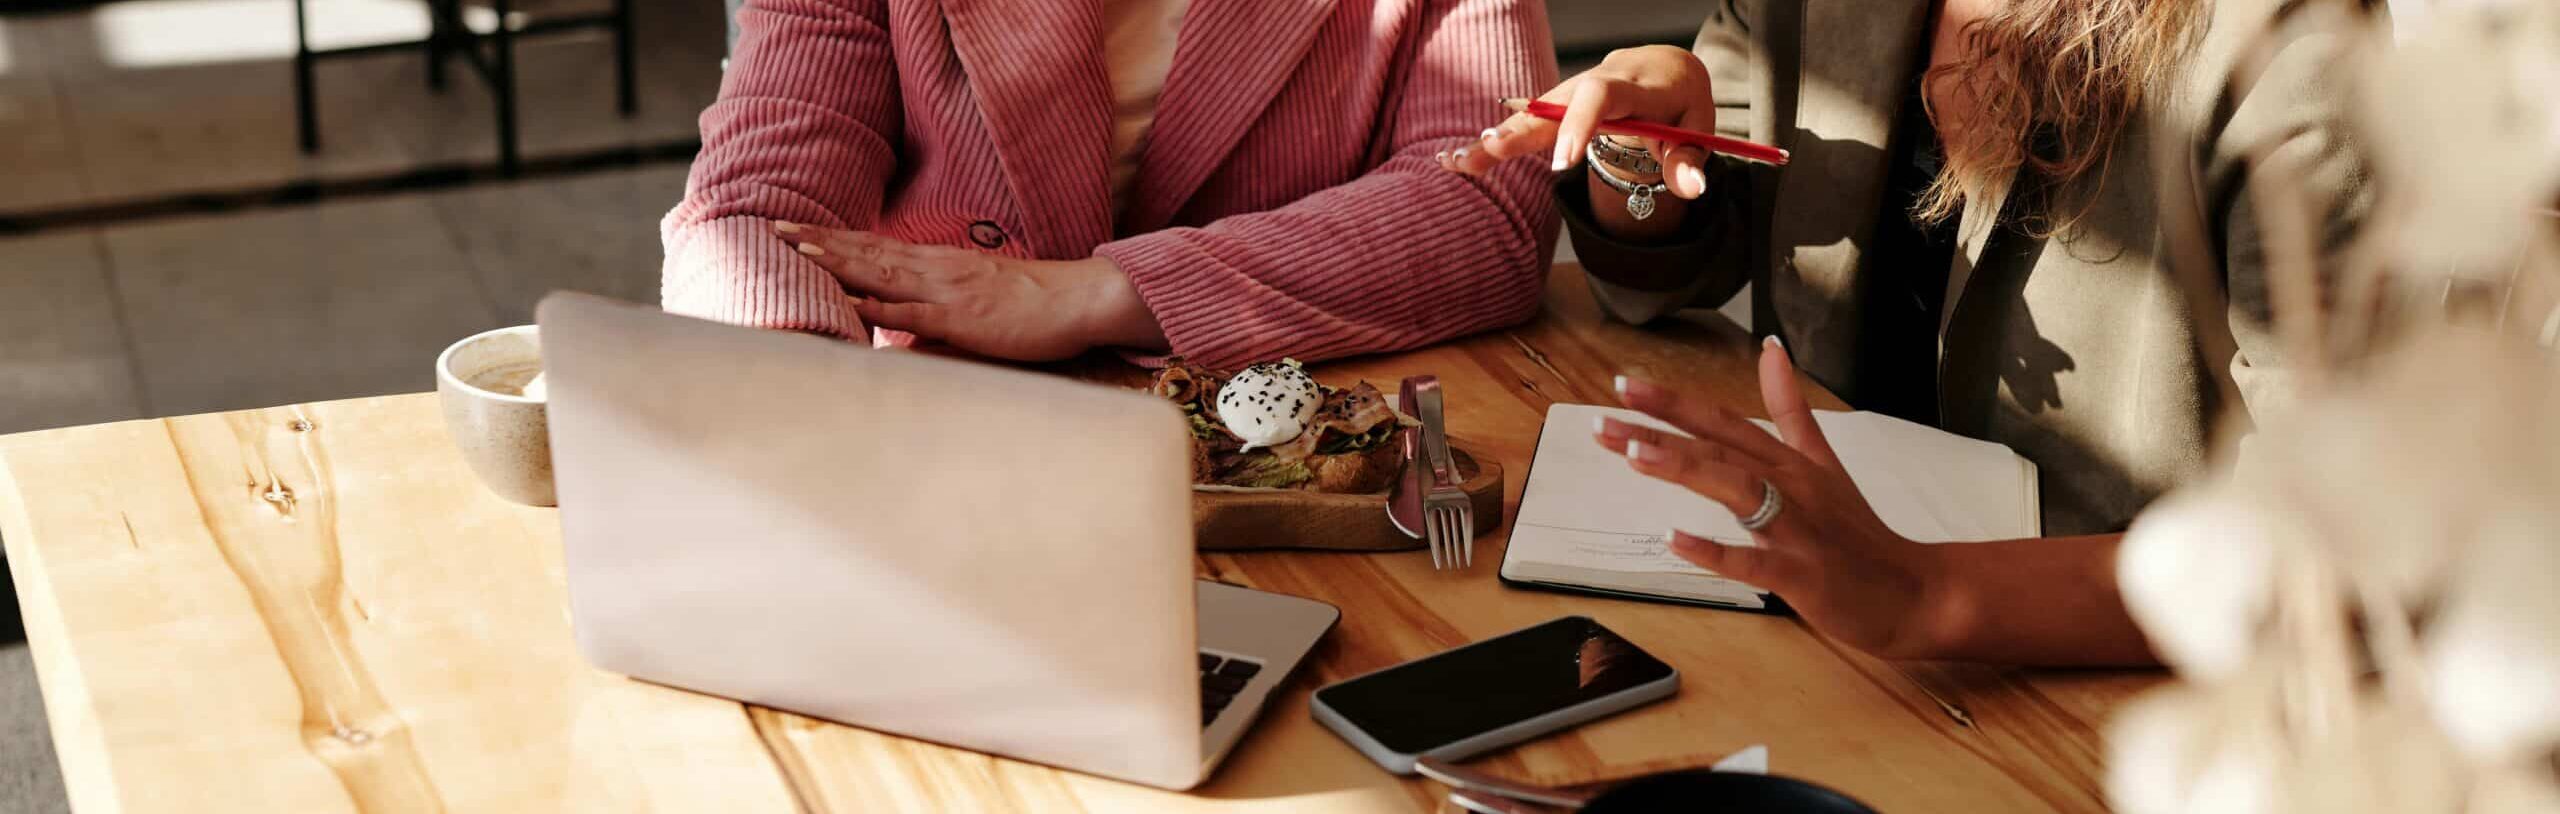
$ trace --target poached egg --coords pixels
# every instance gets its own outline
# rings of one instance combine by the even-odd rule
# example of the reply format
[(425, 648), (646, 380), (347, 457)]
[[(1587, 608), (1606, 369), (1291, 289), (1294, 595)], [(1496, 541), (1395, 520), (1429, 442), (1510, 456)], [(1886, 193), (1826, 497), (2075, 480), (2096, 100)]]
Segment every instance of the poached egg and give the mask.
[(1226, 382), (1217, 398), (1219, 417), (1224, 426), (1242, 442), (1244, 450), (1277, 446), (1298, 438), (1314, 418), (1322, 404), (1323, 394), (1315, 380), (1295, 364), (1285, 362), (1254, 365), (1240, 372)]

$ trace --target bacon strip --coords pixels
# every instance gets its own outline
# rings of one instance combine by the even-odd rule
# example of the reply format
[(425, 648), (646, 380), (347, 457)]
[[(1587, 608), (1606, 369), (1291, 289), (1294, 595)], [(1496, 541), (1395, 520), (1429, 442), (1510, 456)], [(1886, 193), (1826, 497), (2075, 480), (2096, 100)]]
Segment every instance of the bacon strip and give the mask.
[(1189, 368), (1178, 364), (1169, 364), (1156, 374), (1153, 390), (1156, 394), (1172, 401), (1178, 405), (1191, 405), (1198, 397), (1202, 385)]
[(1397, 420), (1397, 415), (1377, 389), (1365, 380), (1346, 390), (1338, 390), (1331, 394), (1318, 414), (1316, 424), (1349, 435), (1359, 435), (1370, 431), (1380, 424)]
[(1330, 390), (1306, 431), (1291, 441), (1272, 448), (1274, 454), (1284, 460), (1301, 460), (1314, 453), (1328, 432), (1350, 437), (1366, 433), (1380, 424), (1396, 420), (1396, 413), (1387, 406), (1381, 394), (1371, 385), (1364, 381), (1351, 388)]

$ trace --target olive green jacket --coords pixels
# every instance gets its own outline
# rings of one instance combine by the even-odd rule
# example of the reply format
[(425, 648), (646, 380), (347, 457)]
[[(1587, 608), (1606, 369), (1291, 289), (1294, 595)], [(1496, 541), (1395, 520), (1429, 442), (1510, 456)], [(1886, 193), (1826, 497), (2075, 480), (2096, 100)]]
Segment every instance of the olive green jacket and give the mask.
[[(2225, 0), (2215, 4), (2172, 91), (2155, 97), (2151, 117), (2122, 134), (2079, 226), (2049, 239), (2000, 225), (2004, 202), (1971, 202), (1962, 214), (1939, 331), (1936, 403), (1944, 429), (2009, 445), (2038, 464), (2047, 535), (2116, 532), (2156, 495), (2203, 471), (2210, 437), (2224, 408), (2266, 404), (2287, 392), (2269, 325), (2256, 226), (2247, 189), (2254, 154), (2330, 202), (2332, 248), (2363, 208), (2362, 174), (2335, 120), (2341, 101), (2322, 73), (2344, 40), (2282, 17), (2280, 0)], [(1924, 60), (1931, 3), (1923, 1), (1730, 0), (1706, 22), (1694, 48), (1713, 76), (1721, 131), (1792, 150), (1790, 166), (1720, 165), (1675, 245), (1635, 246), (1612, 240), (1593, 228), (1576, 182), (1558, 185), (1574, 243), (1604, 307), (1616, 318), (1644, 324), (1679, 308), (1722, 304), (1750, 282), (1758, 331), (1779, 331), (1808, 373), (1856, 406), (1888, 377), (1861, 370), (1857, 352), (1871, 288), (1860, 277), (1897, 273), (1894, 258), (1870, 256), (1892, 151), (1893, 127)], [(2203, 225), (2221, 268), (2218, 291), (2177, 285), (2160, 224), (2164, 210)], [(2154, 131), (2193, 134), (2187, 150), (2196, 198), (2161, 208)], [(2227, 90), (2230, 71), (2262, 37), (2273, 41), (2272, 60), (2244, 95)]]

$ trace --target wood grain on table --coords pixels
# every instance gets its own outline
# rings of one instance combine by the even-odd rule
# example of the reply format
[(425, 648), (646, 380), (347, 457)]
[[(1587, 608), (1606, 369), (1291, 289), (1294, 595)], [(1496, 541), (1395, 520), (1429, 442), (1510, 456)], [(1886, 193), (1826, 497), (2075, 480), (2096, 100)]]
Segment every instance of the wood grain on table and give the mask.
[[(1505, 533), (1482, 539), (1476, 569), (1434, 572), (1425, 553), (1249, 552), (1201, 556), (1201, 574), (1340, 605), (1343, 619), (1212, 780), (1191, 794), (1176, 794), (952, 749), (629, 680), (587, 667), (572, 647), (555, 513), (506, 503), (483, 490), (448, 444), (431, 393), (62, 429), (0, 438), (0, 522), (72, 802), (81, 812), (338, 811), (1414, 811), (1437, 805), (1437, 785), (1387, 775), (1310, 719), (1307, 692), (1321, 684), (1568, 614), (1588, 614), (1660, 656), (1685, 674), (1676, 699), (1483, 758), (1493, 771), (1558, 784), (1705, 763), (1754, 742), (1771, 745), (1773, 770), (1834, 786), (1889, 812), (2098, 810), (2102, 716), (2158, 676), (1886, 663), (1843, 648), (1787, 618), (1507, 589), (1494, 580)], [(1546, 406), (1557, 401), (1610, 403), (1611, 376), (1634, 371), (1759, 415), (1750, 338), (1716, 316), (1639, 329), (1601, 320), (1574, 267), (1553, 274), (1546, 312), (1533, 324), (1425, 350), (1317, 366), (1318, 377), (1337, 383), (1437, 373), (1450, 395), (1451, 433), (1472, 439), (1512, 470), (1505, 506), (1514, 509)]]

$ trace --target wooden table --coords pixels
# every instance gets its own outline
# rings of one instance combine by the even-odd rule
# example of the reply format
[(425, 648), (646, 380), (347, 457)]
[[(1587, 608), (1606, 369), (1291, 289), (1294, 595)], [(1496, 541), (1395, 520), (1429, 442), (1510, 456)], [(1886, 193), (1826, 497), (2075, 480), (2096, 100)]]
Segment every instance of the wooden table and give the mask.
[[(1483, 541), (1474, 570), (1433, 572), (1426, 554), (1263, 553), (1202, 556), (1202, 574), (1339, 604), (1343, 621), (1210, 784), (1186, 796), (997, 759), (627, 680), (586, 666), (573, 651), (554, 513), (508, 504), (483, 490), (446, 442), (432, 395), (420, 394), (63, 429), (0, 438), (0, 522), (71, 798), (80, 811), (993, 811), (1160, 810), (1411, 811), (1436, 805), (1436, 785), (1387, 776), (1309, 718), (1308, 690), (1331, 681), (1573, 612), (1597, 617), (1686, 674), (1677, 699), (1486, 758), (1491, 767), (1526, 779), (1572, 782), (1706, 762), (1754, 742), (1771, 745), (1774, 770), (1831, 784), (1890, 812), (2098, 811), (2102, 720), (2110, 708), (2157, 679), (2147, 674), (2029, 672), (1882, 663), (1814, 635), (1793, 619), (1505, 589), (1493, 577), (1502, 539)], [(1549, 402), (1608, 402), (1612, 373), (1638, 371), (1758, 413), (1748, 337), (1717, 318), (1642, 331), (1601, 320), (1575, 269), (1562, 267), (1537, 323), (1428, 350), (1320, 367), (1325, 379), (1388, 382), (1415, 371), (1438, 373), (1452, 395), (1452, 432), (1478, 440), (1521, 473)]]

